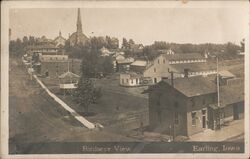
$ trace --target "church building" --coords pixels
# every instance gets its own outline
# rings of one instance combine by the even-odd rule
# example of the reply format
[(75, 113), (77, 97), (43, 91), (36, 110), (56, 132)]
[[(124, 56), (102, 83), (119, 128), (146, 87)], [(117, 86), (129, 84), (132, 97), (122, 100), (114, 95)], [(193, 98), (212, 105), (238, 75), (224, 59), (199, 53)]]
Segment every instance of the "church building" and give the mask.
[(74, 31), (74, 33), (70, 35), (69, 40), (70, 46), (80, 45), (79, 44), (85, 45), (89, 39), (88, 38), (83, 32), (82, 29), (81, 16), (80, 12), (80, 8), (78, 8), (77, 23), (77, 29), (75, 33)]
[(54, 40), (55, 45), (60, 48), (64, 46), (66, 41), (66, 40), (63, 36), (62, 38), (61, 31), (59, 31), (59, 36), (57, 36)]

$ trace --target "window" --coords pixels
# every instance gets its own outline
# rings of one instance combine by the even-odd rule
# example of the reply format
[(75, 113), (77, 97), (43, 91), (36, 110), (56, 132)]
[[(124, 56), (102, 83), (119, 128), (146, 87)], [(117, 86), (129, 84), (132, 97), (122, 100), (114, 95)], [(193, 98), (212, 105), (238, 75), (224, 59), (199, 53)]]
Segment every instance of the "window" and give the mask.
[(158, 64), (160, 64), (160, 60), (158, 58)]
[(139, 80), (140, 79), (136, 78), (136, 84), (139, 84)]
[(163, 59), (163, 63), (165, 64), (165, 59)]
[(203, 109), (202, 111), (202, 115), (206, 115), (206, 109)]
[(131, 84), (133, 84), (133, 79), (131, 79)]
[(154, 72), (156, 72), (156, 68), (154, 68)]
[(180, 113), (176, 112), (174, 114), (174, 122), (177, 126), (179, 123), (179, 114)]
[(124, 79), (122, 79), (122, 84), (124, 84)]
[(126, 79), (126, 83), (129, 83), (129, 81), (130, 80)]
[(192, 115), (192, 126), (196, 126), (196, 112), (192, 112), (191, 117)]
[(157, 83), (157, 78), (154, 78), (154, 83)]

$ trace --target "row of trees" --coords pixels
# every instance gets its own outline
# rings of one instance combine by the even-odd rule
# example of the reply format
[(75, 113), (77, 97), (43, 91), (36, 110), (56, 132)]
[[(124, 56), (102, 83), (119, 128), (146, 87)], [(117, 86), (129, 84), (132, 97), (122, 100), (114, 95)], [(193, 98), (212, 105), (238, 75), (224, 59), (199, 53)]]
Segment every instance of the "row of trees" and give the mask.
[(227, 58), (232, 58), (236, 57), (238, 52), (240, 51), (244, 51), (244, 40), (242, 40), (240, 45), (235, 44), (230, 42), (223, 44), (215, 44), (211, 43), (199, 44), (191, 44), (189, 43), (185, 44), (169, 43), (162, 41), (155, 41), (154, 44), (147, 46), (144, 47), (143, 52), (140, 56), (147, 57), (145, 58), (152, 59), (159, 54), (158, 50), (165, 50), (170, 49), (176, 53), (198, 53), (203, 54), (206, 52), (217, 54), (217, 55), (226, 59)]
[(10, 57), (11, 56), (22, 56), (25, 51), (25, 48), (29, 45), (33, 45), (37, 43), (38, 39), (38, 38), (33, 37), (35, 36), (28, 36), (30, 37), (24, 36), (22, 40), (19, 38), (18, 38), (15, 40), (11, 40), (9, 44)]
[(121, 48), (126, 50), (127, 49), (131, 49), (131, 46), (135, 44), (134, 40), (132, 39), (126, 40), (128, 39), (124, 38), (123, 37), (122, 44)]

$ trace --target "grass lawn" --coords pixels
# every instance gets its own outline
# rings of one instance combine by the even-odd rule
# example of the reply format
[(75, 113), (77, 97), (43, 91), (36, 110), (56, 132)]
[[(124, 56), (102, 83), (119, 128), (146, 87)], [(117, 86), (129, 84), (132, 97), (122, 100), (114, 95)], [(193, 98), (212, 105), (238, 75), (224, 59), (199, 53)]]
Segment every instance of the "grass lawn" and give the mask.
[[(140, 93), (148, 87), (143, 87), (127, 88), (119, 86), (119, 81), (117, 75), (113, 75), (112, 77), (100, 79), (95, 79), (94, 83), (96, 87), (101, 87), (102, 91), (102, 96), (97, 103), (98, 104), (93, 104), (89, 107), (89, 111), (95, 114), (91, 116), (85, 116), (89, 121), (99, 123), (103, 125), (107, 129), (111, 129), (114, 131), (129, 130), (139, 128), (143, 122), (143, 126), (148, 125), (148, 103), (147, 94), (142, 94)], [(43, 78), (42, 80), (49, 89), (70, 106), (80, 114), (84, 112), (83, 108), (75, 103), (73, 97), (69, 95), (64, 95), (60, 93), (56, 79)]]

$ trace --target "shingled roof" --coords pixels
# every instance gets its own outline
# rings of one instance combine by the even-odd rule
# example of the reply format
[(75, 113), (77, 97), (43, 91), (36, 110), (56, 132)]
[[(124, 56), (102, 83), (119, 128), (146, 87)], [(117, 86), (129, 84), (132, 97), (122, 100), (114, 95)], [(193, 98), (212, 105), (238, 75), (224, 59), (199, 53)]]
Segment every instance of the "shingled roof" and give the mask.
[(184, 69), (189, 69), (190, 72), (205, 71), (217, 70), (216, 69), (216, 65), (211, 64), (207, 63), (184, 63), (180, 64), (173, 64), (170, 66), (178, 72), (183, 72)]
[(66, 72), (59, 76), (60, 79), (65, 78), (79, 78), (80, 76), (71, 72), (67, 71), (69, 72)]
[(166, 54), (162, 54), (164, 55), (166, 59), (171, 60), (191, 60), (200, 59), (204, 59), (206, 58), (201, 55), (202, 54), (196, 53), (186, 53), (184, 54), (170, 54), (172, 55)]
[[(216, 85), (210, 81), (205, 78), (205, 77), (200, 76), (196, 76), (194, 77), (184, 78), (180, 78), (174, 79), (174, 88), (183, 94), (188, 97), (197, 96), (205, 94), (216, 93)], [(165, 79), (160, 82), (160, 83), (163, 82), (168, 84), (171, 85), (171, 81), (169, 79)]]

